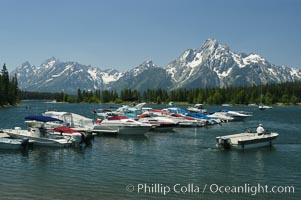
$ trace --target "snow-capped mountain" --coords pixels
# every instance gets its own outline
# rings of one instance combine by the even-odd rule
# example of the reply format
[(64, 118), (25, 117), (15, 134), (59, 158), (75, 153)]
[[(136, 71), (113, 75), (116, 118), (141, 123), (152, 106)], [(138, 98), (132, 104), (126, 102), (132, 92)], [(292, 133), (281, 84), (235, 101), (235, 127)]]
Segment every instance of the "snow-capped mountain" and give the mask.
[(245, 53), (238, 54), (231, 51), (228, 46), (219, 44), (215, 39), (209, 39), (198, 49), (188, 49), (177, 59), (171, 62), (166, 68), (167, 73), (172, 77), (174, 89), (183, 87), (187, 88), (200, 87), (219, 87), (236, 86), (257, 85), (269, 83), (277, 83), (290, 81), (301, 80), (301, 74), (300, 70), (290, 68), (284, 66), (278, 67), (269, 63), (268, 61), (259, 55), (255, 54), (243, 54)]
[(83, 65), (76, 62), (63, 62), (53, 57), (47, 60), (39, 66), (31, 66), (29, 62), (24, 63), (13, 71), (12, 74), (17, 74), (19, 86), (22, 90), (29, 91), (57, 92), (76, 93), (78, 88), (84, 90), (107, 89), (111, 89), (119, 91), (126, 88), (141, 90), (161, 88), (165, 89), (220, 87), (258, 85), (269, 83), (278, 83), (292, 81), (301, 80), (301, 73), (300, 69), (295, 69), (283, 66), (276, 66), (269, 63), (266, 59), (259, 55), (232, 52), (228, 46), (220, 44), (214, 39), (208, 39), (199, 49), (189, 49), (185, 51), (175, 60), (171, 62), (164, 68), (158, 66), (149, 60), (134, 68), (124, 72), (120, 72), (114, 69), (101, 70), (95, 67)]
[(99, 68), (78, 64), (80, 63), (74, 62), (60, 62), (57, 58), (52, 57), (46, 61), (38, 67), (34, 66), (31, 66), (29, 62), (26, 62), (19, 67), (14, 71), (12, 73), (17, 75), (19, 86), (22, 90), (28, 91), (53, 92), (59, 92), (76, 93), (78, 88), (85, 90), (106, 89), (111, 83), (119, 79), (123, 74), (115, 70), (109, 70), (101, 71)]

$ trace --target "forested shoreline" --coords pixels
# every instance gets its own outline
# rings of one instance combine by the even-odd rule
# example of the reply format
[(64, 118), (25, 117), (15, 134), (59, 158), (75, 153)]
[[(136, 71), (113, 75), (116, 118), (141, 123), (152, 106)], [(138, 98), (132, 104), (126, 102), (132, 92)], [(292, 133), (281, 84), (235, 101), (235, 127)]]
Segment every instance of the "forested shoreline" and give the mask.
[(96, 90), (94, 91), (78, 90), (76, 95), (71, 95), (63, 93), (49, 93), (27, 92), (21, 92), (21, 99), (48, 99), (55, 100), (59, 102), (80, 103), (112, 103), (135, 102), (143, 102), (159, 104), (171, 102), (180, 102), (192, 104), (197, 103), (202, 103), (212, 105), (219, 105), (224, 103), (237, 104), (258, 104), (262, 94), (262, 102), (267, 105), (271, 105), (279, 103), (289, 105), (295, 105), (301, 103), (301, 82), (286, 82), (288, 83), (276, 84), (268, 84), (263, 86), (243, 87), (215, 88), (211, 88), (203, 89), (199, 88), (191, 89), (178, 89), (169, 91), (164, 89), (149, 89), (142, 92), (131, 89), (124, 89), (119, 93), (113, 90), (102, 90), (104, 91)]

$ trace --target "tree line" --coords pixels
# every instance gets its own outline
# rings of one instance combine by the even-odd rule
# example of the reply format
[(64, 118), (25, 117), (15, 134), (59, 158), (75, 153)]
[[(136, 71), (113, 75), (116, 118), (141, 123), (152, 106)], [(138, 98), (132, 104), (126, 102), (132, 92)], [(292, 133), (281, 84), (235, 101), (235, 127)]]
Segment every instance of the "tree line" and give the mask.
[(296, 104), (301, 102), (301, 82), (286, 82), (288, 83), (274, 84), (270, 84), (262, 86), (244, 87), (213, 88), (201, 89), (203, 88), (189, 89), (178, 89), (169, 91), (165, 89), (148, 89), (142, 92), (134, 89), (125, 89), (118, 93), (113, 90), (96, 90), (94, 91), (78, 90), (76, 95), (70, 95), (62, 93), (57, 93), (53, 96), (57, 101), (61, 101), (73, 103), (111, 103), (134, 102), (143, 102), (160, 104), (172, 101), (175, 102), (186, 102), (191, 104), (202, 103), (213, 105), (219, 105), (224, 103), (237, 104), (258, 104), (262, 98), (262, 102), (267, 105), (279, 103), (288, 104)]
[(15, 75), (12, 77), (9, 76), (9, 73), (7, 69), (6, 64), (4, 64), (0, 75), (0, 106), (12, 105), (16, 105), (19, 101), (19, 92), (18, 83), (16, 75)]

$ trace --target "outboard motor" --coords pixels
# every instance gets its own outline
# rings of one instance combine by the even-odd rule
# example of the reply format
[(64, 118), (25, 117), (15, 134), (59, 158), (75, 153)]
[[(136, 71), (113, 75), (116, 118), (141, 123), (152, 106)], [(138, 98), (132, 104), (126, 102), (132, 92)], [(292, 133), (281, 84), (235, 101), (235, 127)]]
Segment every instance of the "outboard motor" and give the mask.
[(25, 139), (23, 139), (21, 143), (22, 149), (24, 150), (28, 150), (29, 146), (29, 139), (27, 138)]
[(229, 143), (231, 143), (230, 139), (223, 139), (222, 144), (223, 148), (226, 149), (231, 149), (231, 144)]
[(82, 142), (84, 142), (86, 146), (89, 146), (93, 143), (91, 142), (94, 138), (94, 137), (92, 133), (93, 132), (87, 132), (83, 134), (82, 135)]

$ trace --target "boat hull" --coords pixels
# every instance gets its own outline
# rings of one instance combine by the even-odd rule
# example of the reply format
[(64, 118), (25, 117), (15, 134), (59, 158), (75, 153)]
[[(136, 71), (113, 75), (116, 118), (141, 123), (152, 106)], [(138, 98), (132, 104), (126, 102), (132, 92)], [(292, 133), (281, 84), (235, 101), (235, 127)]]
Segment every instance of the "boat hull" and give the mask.
[(99, 125), (94, 127), (94, 130), (99, 133), (110, 133), (124, 135), (143, 135), (151, 129), (152, 127), (151, 125), (143, 126), (139, 126), (123, 125), (121, 126), (116, 124), (116, 125), (111, 124), (105, 125), (107, 124), (101, 124)]
[(24, 140), (18, 139), (2, 138), (0, 138), (0, 149), (14, 150), (18, 150), (21, 149), (26, 148), (26, 145), (28, 145), (28, 139)]
[(111, 125), (105, 126), (107, 125), (102, 125), (100, 126), (94, 127), (94, 130), (98, 132), (99, 133), (110, 133), (124, 135), (143, 135), (147, 132), (153, 127), (151, 126), (115, 126)]
[(175, 128), (179, 125), (175, 124), (161, 123), (155, 124), (157, 123), (149, 123), (153, 125), (153, 129), (152, 127), (151, 131), (162, 132), (170, 132), (174, 130), (174, 128)]
[(266, 141), (262, 141), (255, 143), (244, 144), (232, 145), (232, 147), (230, 148), (235, 149), (242, 150), (247, 149), (251, 149), (263, 147), (271, 147), (273, 143), (273, 141), (275, 138), (274, 139), (270, 139)]
[(273, 107), (269, 106), (259, 106), (258, 109), (261, 110), (271, 109)]

